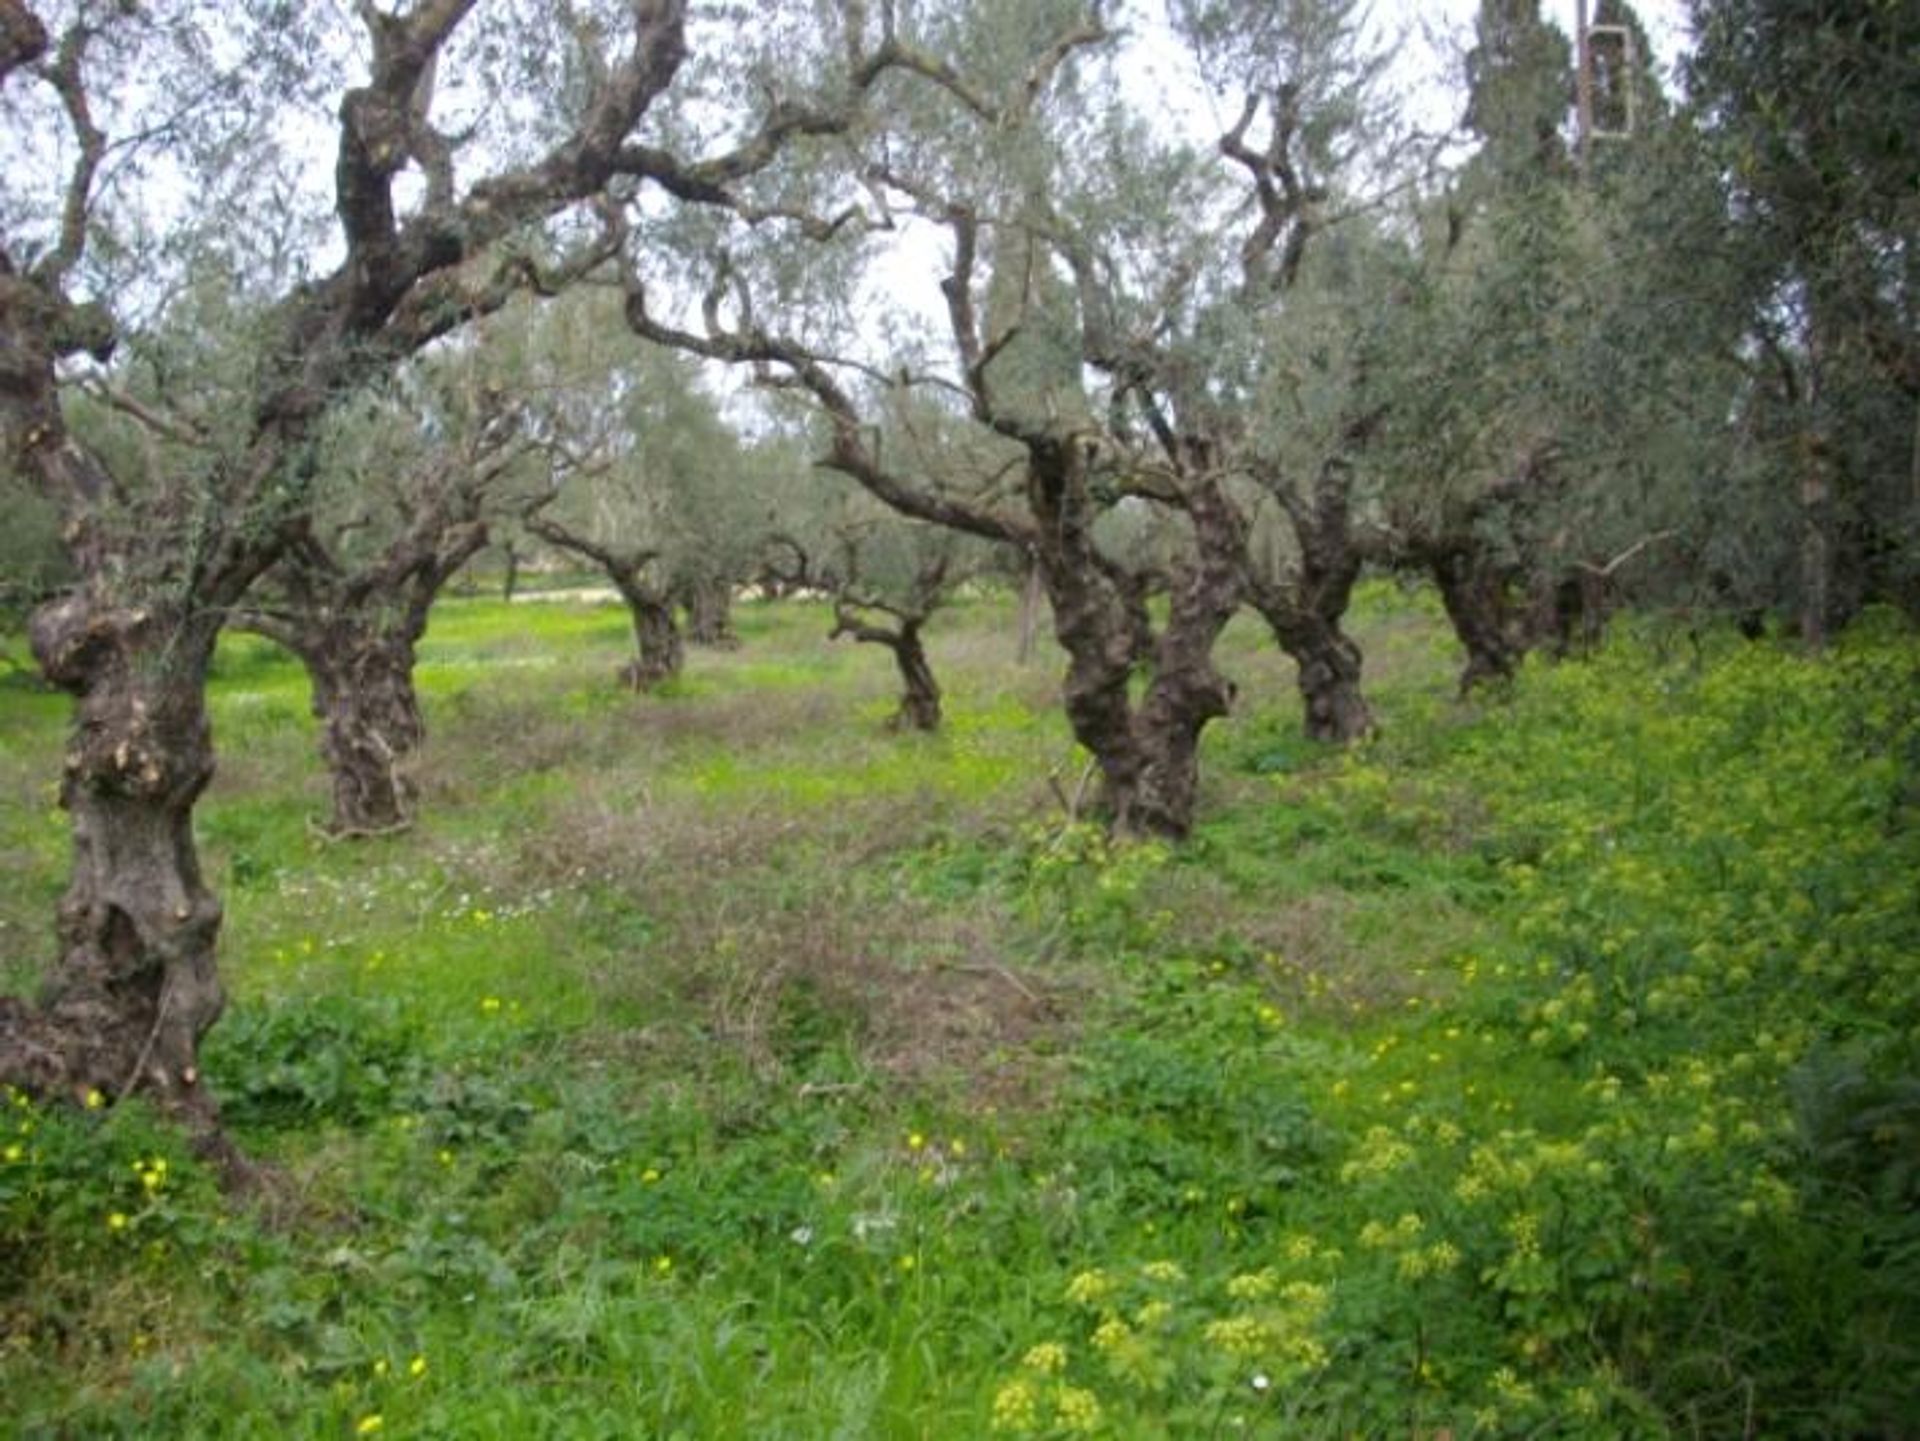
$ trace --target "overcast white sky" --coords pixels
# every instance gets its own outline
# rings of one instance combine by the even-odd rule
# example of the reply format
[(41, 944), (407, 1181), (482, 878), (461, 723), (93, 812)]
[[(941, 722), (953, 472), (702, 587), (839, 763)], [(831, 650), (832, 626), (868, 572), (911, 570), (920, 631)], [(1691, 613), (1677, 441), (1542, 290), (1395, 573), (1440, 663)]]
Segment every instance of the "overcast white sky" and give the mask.
[[(1406, 94), (1412, 117), (1425, 129), (1441, 132), (1457, 121), (1464, 102), (1460, 89), (1460, 59), (1472, 42), (1472, 25), (1480, 0), (1374, 0), (1368, 10), (1375, 33), (1395, 50), (1395, 78)], [(1164, 49), (1150, 44), (1135, 46), (1123, 64), (1142, 93), (1164, 98), (1169, 114), (1181, 107), (1178, 94), (1198, 88), (1183, 75), (1171, 41)], [(1656, 60), (1671, 81), (1672, 68), (1687, 41), (1685, 0), (1635, 0), (1634, 6), (1654, 45)], [(1576, 28), (1576, 0), (1542, 0), (1542, 16), (1571, 38)], [(1195, 114), (1195, 139), (1206, 143), (1225, 131), (1235, 116)], [(1143, 0), (1144, 9), (1158, 10), (1157, 0)]]

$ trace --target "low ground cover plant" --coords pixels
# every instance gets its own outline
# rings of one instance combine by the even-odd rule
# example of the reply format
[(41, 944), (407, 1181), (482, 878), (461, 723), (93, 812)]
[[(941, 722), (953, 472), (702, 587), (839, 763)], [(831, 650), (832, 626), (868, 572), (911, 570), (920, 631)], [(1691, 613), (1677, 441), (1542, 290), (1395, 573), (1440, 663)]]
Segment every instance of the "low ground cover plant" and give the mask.
[[(1451, 657), (1430, 603), (1369, 589), (1361, 606), (1382, 735), (1343, 752), (1301, 738), (1287, 674), (1250, 627), (1225, 638), (1242, 702), (1210, 738), (1205, 820), (1187, 845), (1117, 845), (1059, 808), (1080, 770), (1045, 667), (1012, 665), (1008, 602), (966, 599), (934, 639), (949, 715), (940, 736), (889, 734), (885, 660), (823, 645), (822, 608), (795, 601), (742, 608), (739, 651), (694, 653), (680, 681), (640, 699), (607, 684), (626, 640), (618, 614), (588, 605), (445, 602), (421, 651), (430, 736), (422, 824), (374, 845), (330, 845), (307, 824), (324, 806), (294, 664), (247, 638), (222, 651), (214, 701), (224, 771), (202, 813), (204, 847), (229, 911), (222, 951), (234, 998), (205, 1055), (232, 1128), (272, 1179), (259, 1198), (235, 1203), (138, 1104), (0, 1107), (0, 1374), (19, 1435), (512, 1436), (1907, 1435), (1920, 1408), (1920, 1002), (1920, 644), (1872, 616), (1816, 661), (1779, 644), (1624, 627), (1590, 661), (1527, 667), (1507, 698), (1449, 700)], [(49, 813), (63, 707), (12, 680), (0, 689), (0, 937), (23, 975), (60, 881), (62, 828)]]

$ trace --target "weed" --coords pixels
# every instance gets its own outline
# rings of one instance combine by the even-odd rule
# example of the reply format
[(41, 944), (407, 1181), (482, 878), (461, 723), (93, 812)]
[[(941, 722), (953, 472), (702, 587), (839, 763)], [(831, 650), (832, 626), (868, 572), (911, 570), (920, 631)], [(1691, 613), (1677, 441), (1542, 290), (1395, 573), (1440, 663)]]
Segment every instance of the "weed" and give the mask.
[[(1343, 753), (1301, 739), (1287, 669), (1258, 628), (1236, 621), (1220, 648), (1244, 702), (1207, 736), (1205, 817), (1189, 846), (1120, 846), (1059, 816), (1045, 777), (1079, 773), (1046, 666), (1013, 667), (1009, 603), (985, 597), (944, 613), (935, 662), (950, 696), (948, 732), (930, 740), (881, 733), (891, 678), (824, 638), (818, 606), (744, 606), (741, 652), (696, 652), (675, 694), (635, 698), (611, 680), (631, 641), (617, 606), (445, 603), (422, 649), (428, 807), (414, 832), (364, 847), (319, 845), (305, 827), (321, 796), (298, 667), (256, 641), (223, 641), (212, 701), (223, 771), (200, 813), (202, 843), (229, 908), (221, 960), (234, 1001), (205, 1055), (231, 1124), (275, 1179), (259, 1208), (237, 1207), (138, 1105), (47, 1111), (9, 1099), (0, 1147), (0, 1369), (22, 1434), (361, 1435), (1898, 1435), (1916, 1415), (1915, 1090), (1920, 1071), (1918, 650), (1897, 628), (1870, 621), (1818, 662), (1713, 636), (1683, 651), (1629, 628), (1590, 663), (1530, 667), (1494, 710), (1452, 701), (1448, 647), (1431, 597), (1369, 585), (1355, 608), (1383, 738)], [(24, 973), (61, 882), (67, 839), (46, 781), (57, 771), (62, 703), (11, 683), (0, 691), (0, 942)]]

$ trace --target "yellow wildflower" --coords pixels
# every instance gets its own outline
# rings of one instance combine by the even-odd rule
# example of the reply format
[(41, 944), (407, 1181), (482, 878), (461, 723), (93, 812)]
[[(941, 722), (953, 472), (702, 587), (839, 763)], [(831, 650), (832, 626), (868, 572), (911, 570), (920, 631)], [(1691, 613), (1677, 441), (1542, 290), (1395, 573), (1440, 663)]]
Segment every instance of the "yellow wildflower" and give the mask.
[(1252, 1301), (1263, 1299), (1272, 1294), (1278, 1284), (1278, 1277), (1271, 1268), (1260, 1272), (1237, 1275), (1230, 1279), (1227, 1285), (1227, 1294), (1235, 1300)]
[(1037, 1402), (1033, 1387), (1026, 1380), (1014, 1380), (1003, 1385), (996, 1393), (992, 1409), (992, 1428), (997, 1431), (1025, 1432), (1033, 1429), (1037, 1421)]
[(1105, 1300), (1112, 1290), (1112, 1282), (1105, 1272), (1097, 1268), (1081, 1272), (1074, 1276), (1069, 1283), (1066, 1290), (1067, 1299), (1075, 1305), (1094, 1306)]
[(1101, 1408), (1092, 1393), (1081, 1388), (1062, 1386), (1056, 1398), (1056, 1421), (1061, 1428), (1070, 1432), (1090, 1433), (1098, 1429), (1101, 1421)]
[(1044, 1374), (1056, 1374), (1064, 1370), (1067, 1360), (1067, 1349), (1059, 1342), (1043, 1342), (1029, 1349), (1022, 1361), (1022, 1368)]

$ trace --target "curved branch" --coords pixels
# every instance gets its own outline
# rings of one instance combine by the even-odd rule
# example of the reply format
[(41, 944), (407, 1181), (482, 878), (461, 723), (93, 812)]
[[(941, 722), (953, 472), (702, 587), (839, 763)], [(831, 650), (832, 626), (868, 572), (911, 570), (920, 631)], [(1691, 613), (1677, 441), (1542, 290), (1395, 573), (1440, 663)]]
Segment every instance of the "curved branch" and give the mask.
[(806, 390), (825, 412), (834, 430), (828, 453), (817, 463), (848, 475), (875, 496), (902, 513), (988, 539), (1023, 545), (1029, 529), (1012, 517), (916, 487), (883, 465), (866, 435), (869, 428), (851, 394), (835, 379), (830, 368), (843, 362), (819, 354), (795, 340), (775, 336), (758, 327), (729, 331), (720, 329), (715, 315), (709, 335), (697, 335), (656, 318), (649, 310), (644, 286), (636, 275), (628, 274), (625, 313), (629, 328), (646, 340), (714, 360), (763, 367), (780, 366), (788, 382)]

